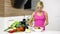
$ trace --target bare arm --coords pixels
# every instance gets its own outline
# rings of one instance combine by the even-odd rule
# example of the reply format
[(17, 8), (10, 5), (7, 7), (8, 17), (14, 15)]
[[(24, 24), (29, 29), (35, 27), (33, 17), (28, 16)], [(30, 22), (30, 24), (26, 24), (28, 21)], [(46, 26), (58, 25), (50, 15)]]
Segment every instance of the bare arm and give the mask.
[(44, 25), (45, 26), (49, 25), (48, 24), (48, 15), (45, 11), (45, 15), (46, 19)]
[(32, 25), (32, 22), (34, 18), (33, 19), (34, 13), (35, 12), (33, 12), (28, 22), (27, 23), (31, 25)]

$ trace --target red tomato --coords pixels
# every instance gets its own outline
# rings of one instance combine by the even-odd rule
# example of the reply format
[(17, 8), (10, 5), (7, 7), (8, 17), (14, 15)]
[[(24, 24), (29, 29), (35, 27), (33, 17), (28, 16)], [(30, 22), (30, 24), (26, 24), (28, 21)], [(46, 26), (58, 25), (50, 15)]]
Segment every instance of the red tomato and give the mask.
[(9, 33), (12, 33), (16, 31), (17, 30), (10, 30)]

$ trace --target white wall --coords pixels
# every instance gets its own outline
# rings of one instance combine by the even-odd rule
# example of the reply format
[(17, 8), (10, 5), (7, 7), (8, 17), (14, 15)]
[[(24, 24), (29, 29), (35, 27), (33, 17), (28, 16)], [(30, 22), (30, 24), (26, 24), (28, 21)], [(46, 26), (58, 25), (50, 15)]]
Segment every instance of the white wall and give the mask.
[(49, 30), (59, 30), (60, 32), (60, 0), (42, 0), (44, 3), (44, 7), (45, 5), (44, 10), (46, 10), (47, 11), (49, 20), (49, 24), (46, 29)]

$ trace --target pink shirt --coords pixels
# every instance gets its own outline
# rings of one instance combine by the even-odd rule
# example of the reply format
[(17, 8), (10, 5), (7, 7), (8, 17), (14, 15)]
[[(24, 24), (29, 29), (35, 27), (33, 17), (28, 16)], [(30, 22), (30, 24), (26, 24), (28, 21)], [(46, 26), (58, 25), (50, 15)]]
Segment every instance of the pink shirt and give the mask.
[(40, 16), (38, 16), (36, 11), (35, 10), (34, 19), (34, 27), (46, 27), (44, 26), (45, 20), (44, 10), (43, 12), (42, 10), (42, 15)]

